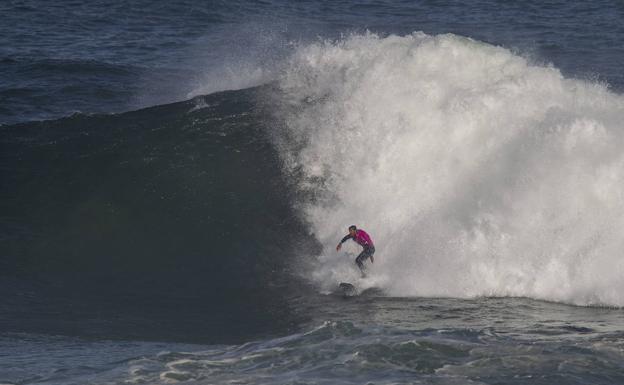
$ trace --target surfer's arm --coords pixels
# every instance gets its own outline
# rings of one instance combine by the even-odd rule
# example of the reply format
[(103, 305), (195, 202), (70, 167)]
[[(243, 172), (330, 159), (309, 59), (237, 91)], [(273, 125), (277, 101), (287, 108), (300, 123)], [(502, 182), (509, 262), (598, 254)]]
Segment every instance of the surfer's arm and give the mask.
[(337, 251), (340, 250), (342, 243), (346, 242), (349, 239), (354, 238), (350, 235), (352, 234), (347, 234), (339, 243), (336, 248)]

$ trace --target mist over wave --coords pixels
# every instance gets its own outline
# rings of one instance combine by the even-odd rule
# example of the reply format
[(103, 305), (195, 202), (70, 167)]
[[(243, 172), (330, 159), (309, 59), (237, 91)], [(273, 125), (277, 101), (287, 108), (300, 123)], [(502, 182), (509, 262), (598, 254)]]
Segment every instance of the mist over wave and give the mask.
[(553, 66), (538, 65), (506, 49), (450, 34), (433, 36), (416, 33), (404, 36), (353, 35), (337, 41), (327, 41), (300, 47), (290, 60), (279, 84), (284, 96), (285, 131), (276, 141), (287, 169), (302, 176), (300, 189), (309, 195), (302, 211), (325, 249), (311, 273), (317, 283), (325, 290), (353, 272), (352, 260), (332, 250), (349, 225), (354, 223), (370, 232), (378, 248), (370, 281), (394, 296), (522, 296), (580, 304), (624, 305), (624, 264), (621, 257), (624, 241), (620, 231), (624, 224), (624, 156), (621, 151), (623, 142), (624, 98), (601, 84), (566, 78)]

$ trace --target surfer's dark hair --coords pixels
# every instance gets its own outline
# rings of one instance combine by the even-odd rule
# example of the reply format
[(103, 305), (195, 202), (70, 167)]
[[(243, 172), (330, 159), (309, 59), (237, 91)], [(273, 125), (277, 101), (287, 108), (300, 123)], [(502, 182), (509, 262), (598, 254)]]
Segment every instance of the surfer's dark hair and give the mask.
[(347, 229), (352, 230), (356, 230), (357, 229), (355, 225), (352, 225)]

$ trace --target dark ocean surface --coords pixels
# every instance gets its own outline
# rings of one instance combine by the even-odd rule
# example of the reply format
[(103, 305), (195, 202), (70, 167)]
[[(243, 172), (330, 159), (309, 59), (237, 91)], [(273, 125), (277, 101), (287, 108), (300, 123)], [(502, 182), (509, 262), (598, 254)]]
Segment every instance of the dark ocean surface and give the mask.
[[(0, 8), (0, 384), (220, 384), (224, 383), (275, 384), (624, 384), (624, 236), (624, 124), (624, 5), (618, 1), (328, 2), (54, 1), (5, 1)], [(354, 222), (370, 233), (378, 251), (363, 280), (352, 262), (360, 249), (350, 241), (339, 254), (334, 247)], [(337, 287), (342, 280), (356, 284), (358, 295), (345, 298)]]
[(535, 1), (523, 2), (489, 1), (352, 2), (212, 1), (135, 1), (128, 3), (113, 1), (54, 1), (7, 1), (0, 4), (0, 14), (4, 22), (0, 26), (0, 122), (6, 124), (62, 117), (75, 113), (106, 113), (124, 111), (187, 99), (191, 96), (222, 90), (243, 88), (264, 83), (274, 78), (283, 58), (291, 53), (295, 44), (367, 31), (404, 35), (418, 30), (430, 34), (451, 33), (506, 47), (544, 63), (552, 63), (566, 75), (603, 81), (619, 92), (624, 86), (621, 66), (624, 49), (622, 45), (624, 6), (620, 1)]

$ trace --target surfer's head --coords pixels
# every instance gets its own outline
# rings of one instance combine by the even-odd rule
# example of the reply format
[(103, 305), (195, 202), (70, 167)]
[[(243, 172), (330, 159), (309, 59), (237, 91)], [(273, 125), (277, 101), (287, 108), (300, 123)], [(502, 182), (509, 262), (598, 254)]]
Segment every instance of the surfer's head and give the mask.
[(348, 228), (350, 235), (355, 235), (357, 229), (355, 225), (352, 225)]

